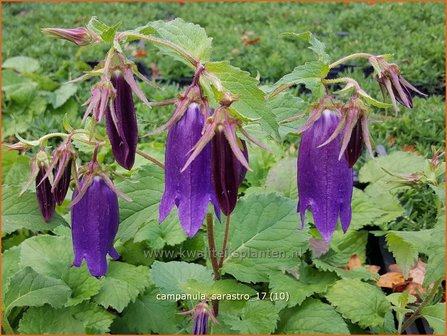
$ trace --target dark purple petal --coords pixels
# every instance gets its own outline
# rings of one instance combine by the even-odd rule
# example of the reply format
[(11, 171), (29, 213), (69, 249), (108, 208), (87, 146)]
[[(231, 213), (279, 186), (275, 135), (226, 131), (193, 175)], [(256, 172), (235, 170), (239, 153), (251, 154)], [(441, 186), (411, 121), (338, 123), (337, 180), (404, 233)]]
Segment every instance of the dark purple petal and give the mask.
[[(91, 276), (92, 275), (98, 277), (105, 275), (107, 271), (107, 264), (106, 255), (108, 254), (115, 259), (120, 257), (112, 245), (118, 230), (119, 220), (119, 212), (117, 195), (109, 188), (102, 178), (96, 176), (92, 183), (78, 203), (73, 206), (71, 211), (72, 233), (72, 237), (74, 252), (74, 260), (73, 265), (79, 267), (85, 258)], [(78, 193), (76, 189), (73, 195), (73, 200)]]
[[(217, 130), (212, 142), (212, 176), (215, 193), (221, 210), (227, 217), (234, 209), (237, 202), (238, 189), (244, 178), (247, 170), (235, 156), (227, 139), (224, 132)], [(248, 162), (248, 153), (245, 141), (241, 140), (243, 148), (242, 151)]]
[(303, 133), (299, 149), (298, 160), (298, 187), (299, 195), (298, 210), (301, 216), (302, 223), (304, 223), (305, 213), (308, 208), (312, 210), (315, 226), (326, 241), (330, 240), (336, 227), (338, 217), (341, 216), (341, 222), (343, 230), (347, 229), (350, 223), (351, 213), (351, 203), (353, 183), (352, 172), (344, 156), (339, 161), (338, 157), (341, 147), (341, 133), (336, 139), (324, 146), (317, 148), (334, 132), (340, 120), (335, 113), (326, 110), (320, 119), (315, 122), (312, 127)]
[(49, 222), (53, 215), (54, 215), (56, 203), (54, 196), (51, 191), (51, 185), (49, 179), (45, 177), (46, 173), (46, 169), (43, 167), (41, 167), (37, 175), (36, 180), (36, 192), (39, 208), (43, 217), (46, 222)]
[(344, 153), (350, 169), (352, 168), (362, 153), (363, 147), (363, 135), (362, 126), (360, 121), (356, 121), (356, 123), (352, 131), (349, 142)]
[[(106, 113), (106, 123), (107, 133), (111, 143), (113, 155), (118, 163), (123, 167), (129, 170), (131, 169), (134, 163), (136, 150), (138, 139), (138, 134), (137, 123), (131, 87), (129, 85), (121, 75), (117, 76), (112, 76), (111, 81), (116, 91), (116, 96), (112, 103), (113, 105), (113, 112), (109, 107)], [(115, 122), (112, 113), (114, 113), (116, 117)]]
[(192, 334), (197, 335), (203, 335), (208, 334), (208, 321), (209, 317), (207, 312), (204, 310), (200, 312), (195, 316), (193, 330)]
[(54, 196), (56, 201), (58, 205), (62, 204), (68, 191), (69, 186), (71, 177), (72, 162), (73, 163), (72, 159), (70, 159), (67, 164), (63, 171), (59, 180), (54, 187)]
[(160, 224), (164, 220), (171, 210), (175, 203), (176, 207), (177, 205), (180, 222), (184, 231), (189, 237), (193, 237), (201, 227), (206, 213), (209, 201), (214, 204), (216, 215), (219, 216), (218, 206), (211, 185), (211, 150), (208, 144), (188, 167), (182, 172), (180, 172), (188, 158), (188, 154), (200, 138), (204, 123), (204, 117), (196, 104), (191, 104), (182, 118), (169, 130), (166, 144), (165, 163), (165, 190), (160, 204), (159, 215), (159, 220)]

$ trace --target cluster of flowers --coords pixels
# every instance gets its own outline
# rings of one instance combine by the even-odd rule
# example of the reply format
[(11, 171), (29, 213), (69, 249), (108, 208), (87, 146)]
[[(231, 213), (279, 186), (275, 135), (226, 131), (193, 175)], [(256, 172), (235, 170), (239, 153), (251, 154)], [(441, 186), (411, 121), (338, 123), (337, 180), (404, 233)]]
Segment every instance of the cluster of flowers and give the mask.
[[(189, 237), (196, 235), (204, 220), (209, 204), (213, 205), (216, 217), (220, 219), (220, 211), (227, 217), (231, 214), (237, 203), (238, 189), (250, 167), (246, 142), (238, 136), (238, 131), (248, 140), (263, 148), (262, 144), (243, 129), (241, 122), (228, 111), (235, 98), (224, 94), (215, 110), (210, 107), (199, 83), (205, 67), (198, 63), (191, 85), (175, 100), (176, 108), (170, 119), (163, 126), (147, 135), (152, 135), (168, 130), (165, 155), (165, 189), (159, 209), (159, 223), (163, 222), (175, 205), (182, 228)], [(362, 99), (362, 90), (351, 82), (356, 91), (345, 104), (328, 95), (312, 106), (312, 110), (308, 119), (298, 132), (302, 134), (297, 163), (299, 192), (298, 210), (303, 225), (307, 209), (311, 209), (316, 227), (325, 241), (330, 241), (339, 217), (343, 231), (348, 229), (351, 219), (351, 203), (353, 184), (352, 168), (360, 156), (364, 147), (373, 155), (368, 128), (368, 109)], [(85, 258), (90, 273), (98, 278), (107, 272), (107, 254), (116, 259), (120, 257), (113, 245), (119, 224), (118, 196), (127, 197), (118, 190), (97, 160), (97, 152), (101, 144), (97, 143), (92, 160), (77, 170), (76, 164), (77, 154), (73, 146), (71, 133), (50, 156), (43, 146), (32, 161), (31, 177), (26, 187), (35, 181), (39, 206), (45, 220), (49, 222), (55, 211), (55, 206), (63, 202), (67, 194), (72, 176), (75, 183), (71, 206), (71, 219), (74, 256), (73, 266), (79, 266)], [(100, 81), (92, 87), (84, 120), (91, 114), (95, 124), (104, 121), (115, 161), (129, 171), (133, 167), (137, 150), (138, 130), (133, 97), (133, 93), (148, 107), (152, 106), (139, 87), (134, 76), (150, 83), (121, 52), (112, 48), (104, 62), (81, 80), (100, 74)], [(371, 55), (370, 62), (376, 70), (376, 80), (389, 96), (396, 110), (397, 102), (408, 108), (413, 107), (410, 90), (420, 93), (401, 76), (396, 65), (387, 63), (383, 57)], [(46, 29), (47, 33), (67, 39), (79, 45), (89, 44), (99, 39), (92, 32), (84, 28), (70, 29)], [(213, 318), (213, 310), (205, 301), (194, 307), (195, 326), (194, 333), (207, 333), (208, 318)], [(25, 148), (13, 145), (14, 150)]]

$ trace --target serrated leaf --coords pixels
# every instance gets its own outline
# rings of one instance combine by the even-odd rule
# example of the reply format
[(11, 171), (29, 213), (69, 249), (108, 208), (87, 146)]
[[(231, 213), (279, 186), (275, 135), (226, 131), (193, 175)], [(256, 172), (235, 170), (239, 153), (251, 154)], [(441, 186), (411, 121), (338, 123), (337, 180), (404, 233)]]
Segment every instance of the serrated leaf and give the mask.
[(78, 320), (82, 321), (86, 329), (86, 333), (93, 334), (104, 334), (110, 332), (110, 327), (115, 317), (115, 315), (107, 311), (101, 307), (93, 303), (88, 302), (84, 302), (83, 303), (69, 308), (74, 317)]
[(229, 325), (234, 330), (238, 331), (242, 334), (269, 334), (273, 332), (276, 326), (278, 315), (275, 310), (273, 304), (269, 301), (256, 300), (258, 301), (248, 301), (242, 310), (240, 317), (238, 316), (227, 316), (225, 323)]
[(296, 158), (287, 157), (275, 163), (275, 164), (269, 171), (266, 180), (265, 185), (267, 190), (272, 191), (276, 191), (280, 193), (286, 197), (293, 199), (297, 199), (298, 195), (297, 182), (297, 162)]
[(52, 93), (51, 98), (51, 102), (54, 109), (56, 109), (60, 107), (67, 102), (68, 99), (74, 95), (77, 91), (77, 85), (69, 83), (68, 84), (64, 84), (62, 85), (56, 90)]
[(117, 238), (124, 242), (133, 238), (143, 224), (150, 222), (152, 220), (158, 220), (158, 209), (162, 194), (164, 191), (164, 180), (163, 171), (158, 167), (150, 165), (142, 166), (139, 171), (130, 178), (125, 179), (123, 182), (116, 184), (119, 189), (132, 199), (132, 202), (127, 202), (121, 199), (119, 200), (120, 210), (120, 226), (117, 234)]
[(407, 241), (395, 232), (389, 232), (386, 237), (386, 240), (388, 248), (392, 253), (396, 260), (396, 262), (400, 267), (405, 278), (408, 278), (409, 271), (413, 267), (417, 260), (418, 255), (418, 251), (412, 243)]
[(177, 210), (173, 209), (169, 215), (163, 223), (158, 223), (158, 220), (153, 220), (139, 229), (134, 238), (134, 242), (147, 242), (148, 246), (153, 249), (162, 249), (165, 245), (173, 246), (181, 243), (187, 239), (187, 237), (182, 228), (178, 219)]
[(184, 262), (174, 261), (165, 263), (163, 262), (155, 261), (152, 266), (151, 273), (152, 280), (159, 289), (161, 293), (170, 294), (178, 294), (185, 293), (184, 287), (187, 282), (192, 280), (196, 280), (205, 285), (211, 286), (213, 280), (212, 271), (202, 265)]
[(318, 40), (315, 36), (315, 35), (308, 31), (307, 32), (299, 33), (289, 33), (291, 32), (280, 34), (283, 36), (287, 38), (295, 38), (302, 39), (310, 43), (311, 46), (308, 48), (310, 49), (315, 52), (315, 53), (318, 57), (318, 60), (326, 64), (328, 64), (330, 61), (329, 55), (326, 53), (325, 48), (326, 48), (325, 44)]
[(446, 314), (445, 309), (445, 303), (437, 303), (439, 304), (424, 307), (421, 312), (421, 314), (427, 321), (435, 334), (445, 335), (446, 331), (446, 322), (445, 318)]
[[(266, 194), (252, 194), (239, 200), (236, 208), (231, 217), (231, 223), (229, 233), (228, 250), (222, 271), (231, 274), (239, 280), (245, 282), (255, 282), (268, 281), (269, 274), (292, 267), (297, 262), (299, 258), (308, 248), (308, 235), (307, 230), (298, 230), (299, 220), (296, 211), (296, 201), (286, 198), (274, 193)], [(216, 224), (215, 228), (216, 246), (222, 246), (222, 241), (224, 226)]]
[[(171, 21), (156, 21), (148, 24), (156, 30), (156, 36), (174, 43), (202, 62), (206, 62), (210, 59), (212, 38), (209, 38), (206, 33), (205, 29), (196, 24), (185, 22), (182, 18), (177, 18)], [(192, 65), (179, 54), (171, 49), (161, 45), (156, 44), (157, 47), (164, 53), (190, 66)]]
[(101, 282), (90, 274), (85, 263), (78, 267), (72, 267), (68, 269), (66, 273), (63, 274), (62, 279), (72, 290), (72, 293), (65, 306), (74, 306), (79, 304), (89, 299), (93, 296), (99, 293), (101, 286)]
[(336, 282), (327, 292), (326, 297), (330, 302), (343, 316), (358, 324), (363, 327), (380, 326), (384, 325), (385, 321), (385, 315), (390, 308), (390, 304), (386, 298), (385, 294), (381, 291), (379, 287), (365, 283), (357, 279), (343, 279)]
[(347, 270), (330, 264), (322, 260), (318, 259), (314, 259), (313, 262), (314, 264), (319, 270), (333, 272), (343, 279), (350, 279), (373, 280), (379, 280), (379, 275), (371, 272), (370, 270), (364, 267), (355, 268), (351, 270)]
[(323, 84), (322, 84), (321, 80), (326, 77), (329, 72), (329, 69), (327, 65), (323, 63), (318, 61), (308, 62), (303, 65), (297, 66), (291, 73), (287, 74), (274, 84), (271, 90), (270, 96), (272, 97), (282, 91), (294, 85), (299, 84), (304, 84), (307, 88), (313, 92), (316, 97), (323, 97), (325, 93), (325, 89)]
[(424, 286), (428, 286), (437, 280), (445, 278), (445, 248), (446, 250), (445, 241), (445, 211), (441, 211), (440, 217), (441, 223), (435, 227), (432, 231), (431, 238), (427, 251), (428, 259), (424, 281)]
[(19, 229), (25, 228), (33, 232), (52, 230), (59, 225), (68, 225), (60, 215), (56, 214), (55, 213), (50, 222), (46, 223), (43, 218), (38, 207), (36, 194), (32, 192), (25, 192), (20, 198), (19, 195), (21, 190), (19, 188), (11, 186), (3, 186), (2, 191), (2, 232), (7, 233), (11, 233)]
[(39, 61), (35, 59), (30, 57), (22, 56), (17, 56), (15, 57), (9, 58), (2, 64), (2, 68), (7, 69), (12, 69), (22, 73), (25, 72), (30, 72), (30, 73), (38, 71), (40, 67)]
[(106, 308), (111, 307), (120, 312), (131, 302), (134, 302), (138, 295), (142, 293), (150, 284), (149, 268), (144, 266), (135, 266), (130, 264), (114, 261), (116, 262), (110, 262), (108, 271), (102, 281), (102, 286), (100, 292), (93, 298), (97, 303)]
[(337, 280), (337, 276), (331, 272), (322, 272), (309, 266), (302, 265), (299, 274), (299, 280), (289, 275), (280, 273), (271, 275), (269, 279), (270, 281), (269, 287), (271, 291), (278, 293), (283, 292), (289, 294), (289, 298), (287, 301), (283, 300), (276, 301), (274, 305), (281, 309), (287, 307), (291, 308), (297, 305), (301, 305), (306, 298), (316, 293), (324, 293), (330, 285)]
[(11, 283), (14, 283), (14, 286), (10, 286), (5, 295), (4, 303), (6, 315), (13, 307), (22, 307), (26, 306), (35, 307), (41, 306), (45, 304), (49, 304), (56, 308), (61, 307), (67, 300), (71, 293), (70, 288), (61, 280), (52, 278), (39, 274), (29, 267), (28, 266), (14, 275), (11, 279)]
[(318, 300), (314, 299), (307, 299), (303, 304), (297, 307), (281, 312), (277, 332), (283, 334), (305, 334), (309, 335), (314, 334), (350, 334), (346, 324), (342, 317), (337, 313), (333, 307)]
[(20, 186), (28, 179), (30, 166), (29, 165), (29, 157), (26, 155), (20, 155), (19, 152), (11, 150), (4, 150), (2, 147), (2, 182), (4, 185), (15, 186)]
[(36, 83), (27, 78), (22, 77), (13, 71), (9, 69), (2, 71), (2, 91), (4, 91), (6, 97), (21, 106), (27, 105), (36, 95), (38, 88)]
[(360, 258), (361, 262), (364, 263), (366, 259), (366, 248), (368, 237), (368, 231), (349, 231), (345, 234), (337, 230), (334, 234), (330, 244), (331, 250), (319, 259), (331, 265), (339, 267), (343, 267), (347, 265), (349, 260), (351, 256), (356, 255)]
[(8, 289), (10, 282), (11, 277), (15, 275), (19, 271), (23, 268), (20, 264), (20, 248), (18, 245), (7, 250), (2, 253), (2, 297)]
[(18, 331), (23, 334), (85, 334), (85, 328), (82, 322), (74, 318), (74, 317), (68, 308), (59, 309), (55, 309), (47, 305), (37, 308), (36, 307), (32, 307), (27, 310), (20, 321)]
[(160, 291), (153, 286), (152, 285), (145, 293), (137, 298), (135, 302), (130, 304), (124, 311), (120, 320), (128, 329), (127, 330), (132, 333), (147, 334), (155, 333), (160, 334), (174, 334), (179, 332), (177, 325), (181, 317), (177, 313), (177, 304), (173, 301), (160, 300), (155, 297)]
[(229, 91), (233, 96), (238, 97), (236, 101), (232, 103), (230, 111), (234, 113), (239, 117), (247, 121), (256, 121), (260, 124), (267, 134), (277, 137), (277, 132), (278, 126), (275, 117), (269, 109), (265, 101), (264, 92), (257, 87), (258, 82), (255, 78), (251, 77), (249, 73), (231, 65), (227, 62), (208, 62), (206, 65), (206, 71), (212, 75), (216, 76), (220, 81), (225, 91)]

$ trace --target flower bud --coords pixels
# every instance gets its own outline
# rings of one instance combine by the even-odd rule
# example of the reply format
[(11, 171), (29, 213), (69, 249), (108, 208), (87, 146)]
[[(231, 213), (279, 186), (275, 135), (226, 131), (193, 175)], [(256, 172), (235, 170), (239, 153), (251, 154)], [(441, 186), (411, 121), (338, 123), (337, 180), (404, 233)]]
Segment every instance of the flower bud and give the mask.
[(339, 133), (333, 141), (321, 146), (335, 131), (340, 121), (339, 117), (333, 111), (325, 110), (317, 121), (302, 134), (298, 157), (298, 191), (299, 195), (298, 209), (300, 213), (302, 224), (304, 223), (306, 209), (311, 208), (315, 226), (326, 241), (330, 240), (336, 227), (339, 216), (344, 233), (348, 229), (351, 219), (351, 203), (353, 184), (352, 170), (349, 166), (345, 156), (339, 157), (341, 146), (341, 141), (343, 134)]
[(117, 162), (123, 167), (130, 170), (134, 164), (138, 138), (138, 130), (133, 98), (132, 95), (132, 89), (121, 74), (113, 74), (111, 81), (116, 91), (116, 95), (106, 113), (106, 123), (107, 133), (112, 147), (112, 151)]
[(214, 205), (216, 216), (220, 216), (218, 205), (212, 188), (211, 173), (211, 148), (207, 144), (191, 164), (182, 173), (181, 170), (188, 158), (188, 154), (201, 136), (204, 123), (204, 118), (197, 104), (192, 103), (178, 122), (169, 129), (166, 145), (165, 162), (165, 190), (160, 204), (159, 217), (159, 223), (163, 222), (175, 204), (177, 206), (180, 223), (184, 231), (189, 237), (193, 237), (199, 230), (204, 220), (209, 202)]
[[(56, 179), (53, 187), (54, 188), (52, 188), (55, 199), (58, 205), (61, 205), (65, 199), (65, 197), (67, 194), (69, 188), (71, 177), (71, 171), (73, 162), (71, 158), (67, 163), (66, 167), (61, 167), (59, 168), (61, 171), (59, 180), (56, 183)], [(56, 173), (56, 176), (60, 175), (59, 174), (59, 169)]]
[[(212, 179), (215, 192), (221, 211), (227, 216), (233, 211), (237, 203), (238, 189), (244, 178), (247, 170), (241, 163), (235, 155), (223, 131), (218, 129), (212, 141)], [(244, 140), (237, 139), (240, 149), (248, 163), (248, 151)]]
[(47, 173), (45, 167), (40, 167), (35, 181), (36, 185), (36, 192), (39, 208), (43, 217), (46, 222), (49, 222), (53, 215), (55, 211), (56, 201), (54, 196), (51, 191), (51, 184), (48, 177), (46, 175)]
[(83, 27), (76, 28), (69, 29), (59, 28), (46, 28), (41, 30), (46, 34), (57, 38), (61, 38), (72, 42), (80, 46), (85, 46), (93, 43), (99, 40), (99, 38), (94, 36), (87, 28)]
[(363, 137), (362, 124), (358, 121), (353, 128), (348, 144), (344, 153), (347, 161), (350, 168), (352, 168), (357, 161), (360, 156), (361, 156), (363, 148)]
[[(72, 206), (71, 214), (72, 232), (72, 237), (74, 253), (74, 258), (73, 265), (77, 267), (81, 265), (83, 258), (86, 261), (90, 274), (96, 277), (104, 276), (107, 271), (107, 265), (106, 254), (117, 260), (119, 256), (113, 245), (114, 239), (118, 230), (119, 220), (119, 212), (117, 195), (115, 193), (100, 176), (95, 176), (92, 182), (81, 199), (77, 203)], [(75, 190), (73, 194), (73, 200), (77, 195), (79, 190)]]

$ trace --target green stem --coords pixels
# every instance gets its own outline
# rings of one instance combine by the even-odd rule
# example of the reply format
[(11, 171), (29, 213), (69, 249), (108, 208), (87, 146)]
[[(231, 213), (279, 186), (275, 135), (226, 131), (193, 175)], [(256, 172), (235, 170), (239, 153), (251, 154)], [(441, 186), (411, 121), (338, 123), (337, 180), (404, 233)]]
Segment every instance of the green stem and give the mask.
[(430, 303), (436, 294), (440, 285), (442, 280), (439, 280), (434, 283), (433, 287), (430, 292), (424, 300), (407, 320), (403, 325), (401, 329), (401, 333), (402, 333), (410, 326), (415, 322), (415, 320), (419, 318), (421, 312), (426, 305)]
[(323, 79), (322, 82), (324, 84), (333, 84), (349, 82), (354, 81), (354, 80), (348, 77), (339, 77), (341, 78), (329, 79)]
[(352, 59), (359, 58), (365, 58), (367, 59), (374, 55), (367, 53), (355, 53), (344, 57), (333, 63), (329, 65), (329, 69), (333, 68)]
[[(2, 327), (4, 330), (6, 334), (8, 334), (12, 335), (16, 334), (10, 324), (7, 318), (6, 314), (4, 314), (3, 313), (2, 322)], [(5, 311), (3, 312), (5, 313)]]
[(150, 42), (156, 44), (162, 45), (167, 47), (175, 51), (185, 58), (195, 67), (201, 62), (185, 50), (179, 46), (172, 42), (149, 35), (145, 35), (136, 33), (128, 32), (124, 32), (119, 34), (117, 38), (120, 39), (124, 37), (132, 37)]
[[(208, 241), (210, 257), (211, 262), (214, 274), (214, 280), (220, 280), (220, 272), (216, 254), (215, 241), (214, 237), (213, 220), (213, 215), (208, 213), (206, 216), (207, 230)], [(213, 300), (212, 303), (214, 314), (217, 318), (219, 307), (219, 301), (217, 300)]]
[(142, 151), (138, 149), (136, 151), (137, 155), (138, 154), (144, 158), (152, 162), (164, 170), (165, 169), (165, 165), (161, 162), (154, 158)]
[(219, 268), (221, 268), (223, 267), (223, 263), (226, 255), (226, 251), (228, 238), (230, 222), (230, 216), (229, 214), (226, 218), (226, 223), (224, 237), (223, 242), (222, 251), (219, 263)]

